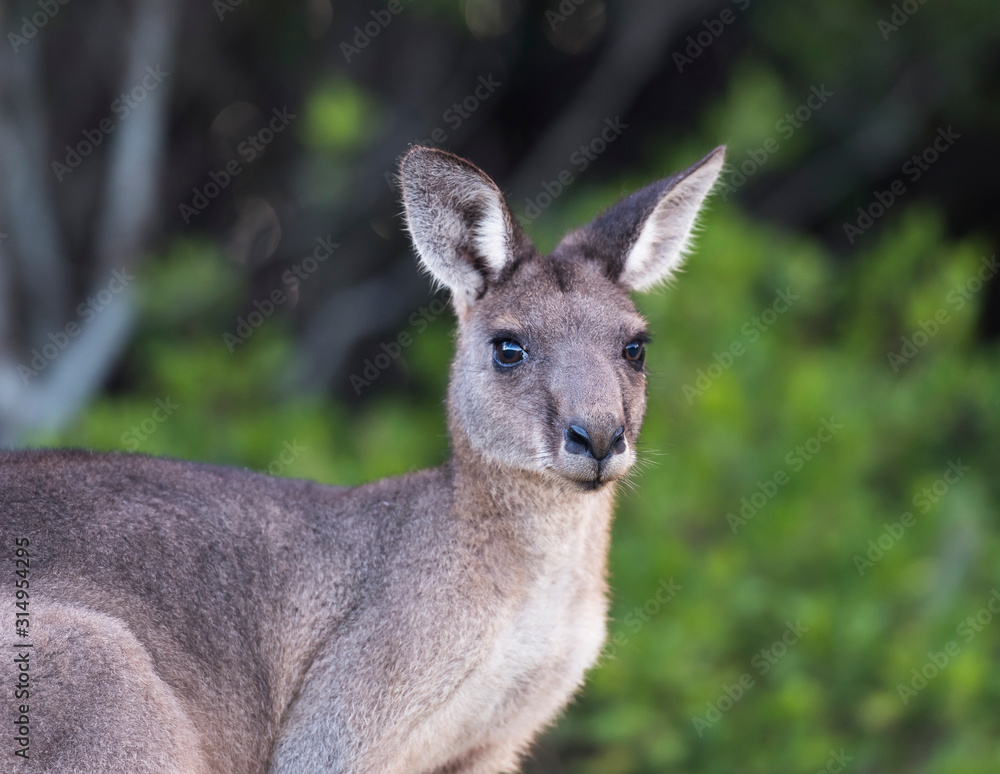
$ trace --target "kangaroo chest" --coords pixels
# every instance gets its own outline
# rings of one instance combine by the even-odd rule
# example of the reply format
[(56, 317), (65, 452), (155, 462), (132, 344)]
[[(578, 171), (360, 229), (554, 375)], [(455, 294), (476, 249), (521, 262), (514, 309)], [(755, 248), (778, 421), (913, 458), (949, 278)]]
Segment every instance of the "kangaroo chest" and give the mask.
[(412, 770), (440, 763), (440, 750), (518, 750), (542, 727), (554, 719), (580, 685), (588, 668), (597, 660), (604, 639), (607, 607), (605, 574), (608, 514), (582, 513), (579, 526), (554, 539), (532, 566), (530, 577), (497, 620), (482, 622), (487, 633), (473, 668), (443, 705), (425, 721), (413, 739), (413, 751), (422, 750), (421, 760)]
[(505, 619), (501, 621), (485, 658), (469, 683), (469, 699), (499, 722), (504, 722), (503, 712), (508, 712), (513, 723), (517, 715), (529, 716), (536, 726), (541, 713), (547, 720), (561, 708), (582, 681), (586, 670), (596, 659), (604, 639), (607, 607), (605, 574), (610, 509), (593, 504), (562, 517), (572, 528), (547, 534), (531, 565), (530, 580), (513, 599)]

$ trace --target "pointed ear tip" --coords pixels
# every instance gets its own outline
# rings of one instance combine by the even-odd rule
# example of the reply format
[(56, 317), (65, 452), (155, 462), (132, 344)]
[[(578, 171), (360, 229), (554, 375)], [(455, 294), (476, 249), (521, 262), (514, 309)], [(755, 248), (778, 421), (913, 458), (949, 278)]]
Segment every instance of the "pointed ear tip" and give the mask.
[(476, 173), (483, 177), (488, 177), (477, 166), (468, 160), (441, 148), (416, 145), (409, 148), (400, 159), (399, 164), (400, 173), (405, 177), (408, 172), (414, 172), (422, 169), (428, 172), (436, 172), (446, 168), (456, 168)]
[(428, 162), (432, 159), (445, 159), (453, 155), (438, 148), (417, 145), (413, 145), (400, 157), (399, 164), (399, 168), (402, 172), (407, 168), (411, 168), (414, 163)]
[(727, 150), (727, 146), (724, 144), (720, 144), (707, 155), (705, 159), (706, 162), (724, 161)]
[(419, 145), (411, 145), (404, 154), (404, 157), (414, 154), (427, 153), (436, 153), (443, 152), (438, 149), (432, 147)]
[(710, 152), (686, 171), (687, 174), (709, 174), (716, 178), (721, 174), (725, 161), (726, 145), (719, 145)]
[(399, 162), (400, 169), (402, 169), (409, 164), (421, 157), (426, 155), (434, 149), (423, 146), (415, 145), (410, 147), (401, 155)]

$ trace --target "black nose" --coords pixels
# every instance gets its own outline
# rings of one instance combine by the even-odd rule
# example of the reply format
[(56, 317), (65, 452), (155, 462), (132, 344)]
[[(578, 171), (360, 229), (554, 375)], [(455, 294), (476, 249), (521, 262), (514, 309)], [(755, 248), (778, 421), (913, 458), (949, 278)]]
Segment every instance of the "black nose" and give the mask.
[(624, 435), (624, 427), (620, 426), (612, 431), (608, 432), (590, 432), (581, 424), (570, 424), (567, 428), (565, 434), (567, 451), (572, 454), (586, 454), (598, 461), (602, 462), (614, 454), (622, 452), (625, 448)]

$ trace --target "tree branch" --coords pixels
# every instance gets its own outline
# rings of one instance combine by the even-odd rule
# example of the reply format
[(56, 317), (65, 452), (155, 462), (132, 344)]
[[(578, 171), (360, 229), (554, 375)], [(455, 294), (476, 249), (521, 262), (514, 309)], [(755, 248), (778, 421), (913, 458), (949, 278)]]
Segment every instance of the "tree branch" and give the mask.
[(5, 74), (0, 80), (0, 184), (3, 188), (2, 200), (9, 215), (10, 253), (19, 266), (18, 276), (24, 292), (23, 307), (29, 321), (27, 335), (30, 342), (39, 343), (64, 320), (71, 277), (56, 210), (49, 186), (49, 170), (46, 158), (47, 119), (40, 95), (45, 93), (42, 78), (41, 45), (28, 46), (16, 54), (5, 44), (0, 47), (0, 70)]
[[(86, 324), (79, 325), (75, 337), (64, 324), (67, 271), (56, 237), (55, 215), (44, 189), (43, 128), (40, 105), (33, 104), (40, 89), (37, 59), (28, 59), (26, 50), (23, 61), (14, 62), (19, 74), (12, 92), (20, 125), (15, 126), (0, 113), (0, 144), (8, 171), (14, 172), (5, 193), (12, 210), (12, 225), (23, 266), (22, 273), (30, 292), (29, 311), (37, 304), (47, 304), (44, 319), (36, 321), (36, 342), (52, 334), (67, 339), (68, 345), (47, 361), (37, 376), (22, 376), (13, 350), (0, 351), (0, 443), (13, 444), (30, 431), (56, 431), (65, 425), (99, 389), (126, 347), (135, 318), (135, 305), (130, 288), (123, 289)], [(147, 96), (112, 137), (107, 186), (94, 240), (97, 257), (92, 285), (102, 291), (112, 270), (133, 267), (146, 239), (153, 214), (166, 135), (166, 107), (170, 97), (169, 75), (161, 76), (154, 89), (147, 79)], [(159, 66), (161, 73), (170, 73), (180, 10), (179, 0), (137, 0), (122, 91), (130, 91)], [(61, 283), (58, 291), (52, 287), (53, 280)]]
[(170, 74), (173, 68), (176, 35), (179, 22), (180, 4), (178, 0), (137, 0), (126, 69), (121, 90), (127, 92), (143, 83), (156, 83), (141, 104), (129, 114), (111, 138), (109, 168), (103, 207), (100, 214), (95, 240), (98, 263), (95, 276), (102, 276), (115, 269), (134, 265), (143, 246), (154, 211), (155, 199), (160, 189), (158, 182), (165, 147), (167, 112), (172, 83)]
[(688, 19), (709, 12), (704, 4), (689, 1), (638, 0), (624, 5), (625, 11), (621, 20), (616, 26), (616, 34), (577, 97), (553, 124), (545, 136), (519, 164), (507, 187), (516, 198), (536, 192), (541, 181), (550, 179), (565, 167), (569, 155), (574, 148), (591, 140), (605, 118), (614, 118), (628, 108), (667, 50), (667, 43)]

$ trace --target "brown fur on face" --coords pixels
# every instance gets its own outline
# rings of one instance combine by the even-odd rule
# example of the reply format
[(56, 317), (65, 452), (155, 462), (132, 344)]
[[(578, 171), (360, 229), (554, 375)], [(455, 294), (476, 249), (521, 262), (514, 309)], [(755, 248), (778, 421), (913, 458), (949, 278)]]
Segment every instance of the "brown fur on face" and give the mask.
[[(645, 406), (645, 374), (636, 358), (646, 329), (628, 294), (668, 277), (682, 258), (698, 210), (722, 167), (721, 148), (681, 174), (642, 189), (564, 239), (550, 256), (540, 256), (521, 232), (494, 183), (470, 163), (439, 151), (416, 148), (401, 163), (408, 225), (425, 269), (452, 291), (460, 326), (448, 397), (453, 458), (442, 467), (347, 489), (223, 468), (133, 455), (61, 451), (0, 453), (0, 545), (30, 540), (31, 641), (30, 759), (16, 762), (18, 771), (52, 774), (265, 774), (497, 774), (513, 771), (536, 735), (559, 715), (598, 656), (605, 633), (607, 556), (615, 482), (630, 468)], [(24, 643), (8, 625), (0, 628), (0, 650)], [(0, 591), (4, 621), (14, 620), (11, 596)], [(504, 341), (526, 356), (503, 364)], [(16, 681), (9, 658), (0, 669), (5, 686)]]
[[(573, 256), (532, 256), (522, 261), (471, 308), (460, 329), (449, 392), (452, 433), (467, 436), (471, 447), (499, 465), (546, 473), (591, 488), (624, 476), (634, 460), (635, 443), (645, 408), (645, 372), (626, 361), (622, 354), (625, 345), (646, 335), (646, 326), (625, 289), (608, 278), (603, 267), (592, 261), (575, 260)], [(567, 452), (566, 429), (572, 424), (587, 427), (593, 435), (607, 436), (623, 425), (625, 448), (600, 465), (591, 457)], [(493, 364), (493, 342), (499, 337), (514, 337), (527, 351), (527, 359), (515, 368), (501, 369)]]

